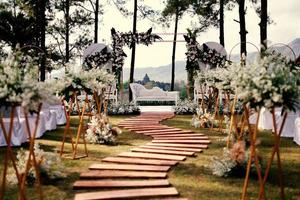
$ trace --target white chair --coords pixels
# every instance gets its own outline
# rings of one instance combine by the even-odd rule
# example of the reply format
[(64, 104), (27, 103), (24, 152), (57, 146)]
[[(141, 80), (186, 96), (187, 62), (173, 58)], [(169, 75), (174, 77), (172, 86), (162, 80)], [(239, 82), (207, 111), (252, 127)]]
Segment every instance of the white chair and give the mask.
[(45, 120), (45, 126), (46, 130), (55, 130), (57, 127), (56, 114), (55, 112), (50, 110), (50, 105), (46, 103), (43, 103), (41, 111), (42, 116), (44, 116)]
[[(293, 112), (288, 112), (286, 120), (282, 130), (281, 137), (294, 137), (295, 135), (295, 122), (298, 116), (297, 113)], [(280, 128), (282, 123), (283, 117), (281, 116), (280, 115), (276, 121), (277, 125), (277, 129), (279, 129), (279, 126)]]
[(58, 104), (59, 105), (50, 105), (50, 108), (49, 108), (51, 112), (54, 112), (56, 117), (56, 124), (58, 125), (62, 125), (66, 123), (66, 117), (65, 113), (64, 108), (63, 106)]
[[(40, 113), (40, 115), (39, 122), (37, 127), (36, 138), (38, 138), (42, 137), (45, 132), (46, 132), (46, 128), (45, 123), (46, 125), (45, 117), (43, 113)], [(29, 112), (28, 116), (29, 126), (31, 134), (33, 134), (33, 133), (35, 126), (37, 115), (34, 113), (30, 114)], [(17, 110), (20, 122), (24, 123), (25, 121), (25, 117), (23, 108), (19, 107), (17, 107)], [(25, 130), (28, 136), (27, 128), (25, 128)]]
[[(15, 112), (15, 113), (13, 121), (13, 129), (11, 139), (11, 146), (19, 146), (23, 143), (27, 141), (27, 135), (25, 131), (25, 122), (20, 122), (18, 116), (18, 112)], [(10, 108), (1, 107), (1, 113), (3, 117), (3, 121), (6, 132), (6, 134), (8, 134), (10, 125)], [(2, 128), (0, 126), (0, 146), (5, 146), (7, 145), (3, 132)]]
[(164, 91), (161, 89), (157, 87), (153, 87), (152, 89), (146, 89), (143, 85), (136, 83), (131, 83), (130, 86), (132, 92), (134, 105), (135, 104), (139, 101), (144, 101), (153, 102), (160, 101), (158, 102), (165, 101), (174, 101), (176, 106), (179, 98), (179, 92), (177, 91), (167, 92), (169, 91)]
[(211, 92), (209, 87), (205, 85), (200, 85), (195, 83), (194, 86), (194, 102), (197, 103), (198, 103), (199, 99), (201, 99), (202, 101), (203, 97), (206, 98), (209, 96), (210, 92)]
[(113, 100), (114, 103), (117, 103), (118, 99), (117, 101), (118, 97), (118, 91), (116, 85), (116, 83), (112, 84), (112, 85), (107, 87), (105, 91), (105, 98), (109, 100)]

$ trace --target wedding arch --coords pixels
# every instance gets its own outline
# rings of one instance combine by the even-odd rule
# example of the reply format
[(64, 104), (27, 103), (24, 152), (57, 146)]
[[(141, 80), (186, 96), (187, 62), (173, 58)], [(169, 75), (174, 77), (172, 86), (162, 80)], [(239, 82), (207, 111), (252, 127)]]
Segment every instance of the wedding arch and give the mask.
[(156, 34), (152, 34), (152, 28), (145, 32), (137, 33), (134, 34), (130, 31), (125, 33), (123, 32), (116, 31), (115, 28), (111, 28), (111, 34), (112, 40), (111, 49), (107, 46), (103, 48), (99, 51), (85, 57), (84, 61), (86, 69), (95, 68), (99, 68), (109, 62), (111, 62), (112, 70), (118, 78), (119, 77), (123, 67), (124, 63), (125, 57), (127, 57), (123, 49), (126, 46), (132, 48), (133, 44), (142, 44), (147, 46), (158, 40), (161, 40), (161, 37)]

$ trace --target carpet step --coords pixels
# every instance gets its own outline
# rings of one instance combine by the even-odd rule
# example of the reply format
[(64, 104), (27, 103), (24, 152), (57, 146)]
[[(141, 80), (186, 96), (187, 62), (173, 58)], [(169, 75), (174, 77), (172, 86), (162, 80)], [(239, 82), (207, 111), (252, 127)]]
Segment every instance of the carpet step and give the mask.
[(170, 166), (165, 166), (149, 165), (145, 165), (127, 164), (94, 164), (89, 167), (90, 170), (120, 170), (137, 171), (160, 171), (165, 172), (169, 170), (170, 168)]
[(172, 137), (155, 137), (154, 135), (154, 139), (157, 140), (207, 140), (210, 139), (206, 136), (188, 136)]
[(163, 154), (146, 153), (129, 152), (123, 152), (125, 153), (121, 153), (117, 156), (127, 157), (142, 158), (158, 159), (167, 160), (183, 161), (187, 158), (184, 156), (171, 155)]
[(194, 152), (190, 152), (176, 151), (169, 150), (155, 149), (150, 149), (141, 147), (139, 148), (135, 148), (131, 149), (131, 151), (136, 152), (153, 153), (164, 154), (177, 155), (190, 156), (194, 156), (195, 154)]
[(200, 144), (182, 144), (176, 143), (178, 144), (170, 143), (148, 143), (145, 145), (156, 146), (160, 146), (173, 147), (177, 147), (192, 148), (196, 148), (207, 149), (208, 147), (208, 145)]
[(182, 131), (177, 131), (163, 132), (149, 133), (144, 133), (144, 135), (162, 135), (177, 134), (184, 134), (195, 133), (192, 131), (184, 131), (180, 130)]
[(108, 170), (92, 170), (94, 171), (85, 172), (80, 174), (80, 178), (92, 179), (107, 178), (165, 178), (167, 177), (167, 173), (163, 172), (150, 172), (132, 171), (126, 171)]
[(105, 200), (112, 199), (122, 199), (143, 198), (156, 198), (172, 196), (176, 196), (178, 195), (178, 191), (173, 187), (163, 187), (161, 188), (157, 188), (137, 189), (115, 190), (95, 192), (83, 193), (76, 194), (74, 199), (77, 200), (102, 200), (107, 199)]
[(209, 140), (171, 140), (159, 139), (156, 139), (152, 140), (152, 143), (170, 143), (175, 144), (173, 143), (189, 144), (209, 144), (212, 142)]
[(182, 148), (178, 147), (169, 147), (159, 146), (143, 145), (144, 146), (139, 146), (143, 148), (154, 149), (170, 150), (179, 151), (195, 152), (202, 152), (203, 150), (199, 148), (186, 148), (180, 147)]
[(194, 136), (205, 136), (204, 134), (198, 133), (188, 133), (190, 134), (185, 133), (183, 134), (171, 134), (157, 135), (152, 136), (156, 138), (172, 137), (182, 137), (189, 136), (187, 137)]
[(135, 158), (117, 157), (107, 157), (103, 159), (102, 160), (102, 161), (107, 162), (121, 163), (134, 164), (152, 165), (169, 166), (177, 165), (178, 161), (166, 160), (148, 159)]
[(166, 179), (159, 179), (157, 180), (81, 180), (77, 181), (73, 184), (73, 188), (76, 189), (85, 189), (104, 188), (119, 188), (138, 187), (158, 187), (169, 186), (170, 184), (168, 180)]
[(144, 133), (142, 134), (147, 133), (151, 133), (155, 132), (153, 133), (160, 132), (164, 132), (177, 131), (181, 131), (181, 129), (175, 128), (170, 127), (170, 128), (165, 129), (161, 130), (163, 129), (152, 130), (138, 131), (136, 132), (139, 133)]

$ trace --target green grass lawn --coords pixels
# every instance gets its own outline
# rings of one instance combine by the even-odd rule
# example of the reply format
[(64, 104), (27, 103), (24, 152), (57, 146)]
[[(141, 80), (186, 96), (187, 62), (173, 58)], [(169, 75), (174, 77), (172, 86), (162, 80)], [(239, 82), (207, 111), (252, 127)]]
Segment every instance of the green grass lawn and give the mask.
[[(199, 129), (194, 131), (206, 133), (210, 138), (212, 143), (207, 150), (193, 158), (189, 158), (185, 161), (174, 167), (169, 173), (169, 181), (176, 187), (183, 197), (186, 197), (191, 200), (200, 200), (217, 199), (232, 200), (240, 198), (243, 182), (243, 177), (225, 178), (221, 178), (213, 176), (207, 167), (211, 161), (211, 156), (218, 156), (222, 154), (222, 150), (225, 145), (221, 140), (225, 135), (215, 132), (210, 132), (206, 129)], [(55, 182), (50, 184), (43, 185), (44, 198), (48, 200), (72, 199), (76, 191), (72, 190), (72, 185), (79, 177), (80, 173), (88, 170), (90, 164), (100, 162), (102, 158), (116, 155), (121, 152), (127, 151), (133, 147), (139, 145), (149, 142), (152, 138), (123, 130), (123, 133), (119, 136), (118, 141), (119, 145), (115, 146), (96, 145), (88, 144), (89, 157), (78, 160), (73, 160), (67, 157), (71, 157), (71, 145), (67, 142), (66, 149), (66, 153), (63, 159), (67, 172), (67, 178)], [(287, 199), (300, 199), (300, 147), (294, 144), (291, 139), (282, 139), (281, 148), (281, 154), (284, 172), (285, 188)], [(56, 131), (48, 132), (42, 138), (37, 140), (45, 151), (50, 151), (54, 152), (60, 150), (62, 136), (64, 127), (60, 126)], [(269, 179), (266, 186), (268, 199), (279, 199), (277, 183), (276, 167), (274, 162)], [(162, 123), (184, 129), (193, 129), (190, 125), (191, 116), (178, 116)], [(270, 133), (263, 133), (259, 135), (261, 141), (260, 154), (266, 159), (271, 150), (272, 144), (272, 137)], [(258, 183), (256, 179), (252, 178), (249, 185), (248, 199), (256, 199), (258, 190)], [(10, 200), (17, 199), (17, 188), (8, 188), (5, 194), (5, 199)], [(27, 192), (30, 199), (38, 199), (37, 193), (34, 188), (29, 188)], [(111, 124), (115, 124), (127, 117), (115, 117), (110, 117)], [(0, 160), (2, 161), (4, 157), (5, 148), (0, 148)], [(0, 165), (0, 171), (2, 176), (3, 165)], [(82, 146), (79, 147), (79, 154), (83, 150)], [(75, 128), (76, 120), (73, 120), (73, 126)], [(29, 148), (25, 144), (23, 148)], [(20, 148), (13, 148), (16, 151)]]

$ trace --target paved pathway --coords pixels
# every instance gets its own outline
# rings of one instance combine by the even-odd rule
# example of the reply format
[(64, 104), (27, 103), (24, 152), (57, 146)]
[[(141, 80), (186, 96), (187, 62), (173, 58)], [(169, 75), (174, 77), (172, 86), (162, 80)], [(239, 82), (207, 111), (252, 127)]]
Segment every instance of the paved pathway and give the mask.
[(121, 153), (117, 156), (104, 158), (100, 164), (95, 164), (91, 165), (88, 171), (80, 175), (80, 179), (73, 184), (74, 189), (87, 191), (89, 192), (80, 192), (75, 195), (75, 200), (118, 199), (131, 199), (150, 198), (172, 200), (187, 200), (184, 198), (180, 198), (177, 189), (171, 185), (167, 179), (167, 173), (171, 167), (185, 160), (187, 156), (194, 156), (204, 150), (210, 142), (207, 136), (203, 134), (190, 131), (184, 131), (180, 129), (174, 128), (159, 124), (163, 120), (174, 117), (174, 114), (170, 112), (144, 112), (139, 116), (127, 119), (118, 124), (118, 126), (144, 135), (152, 136), (153, 140), (147, 144), (137, 147), (132, 148), (130, 152), (125, 152)]

